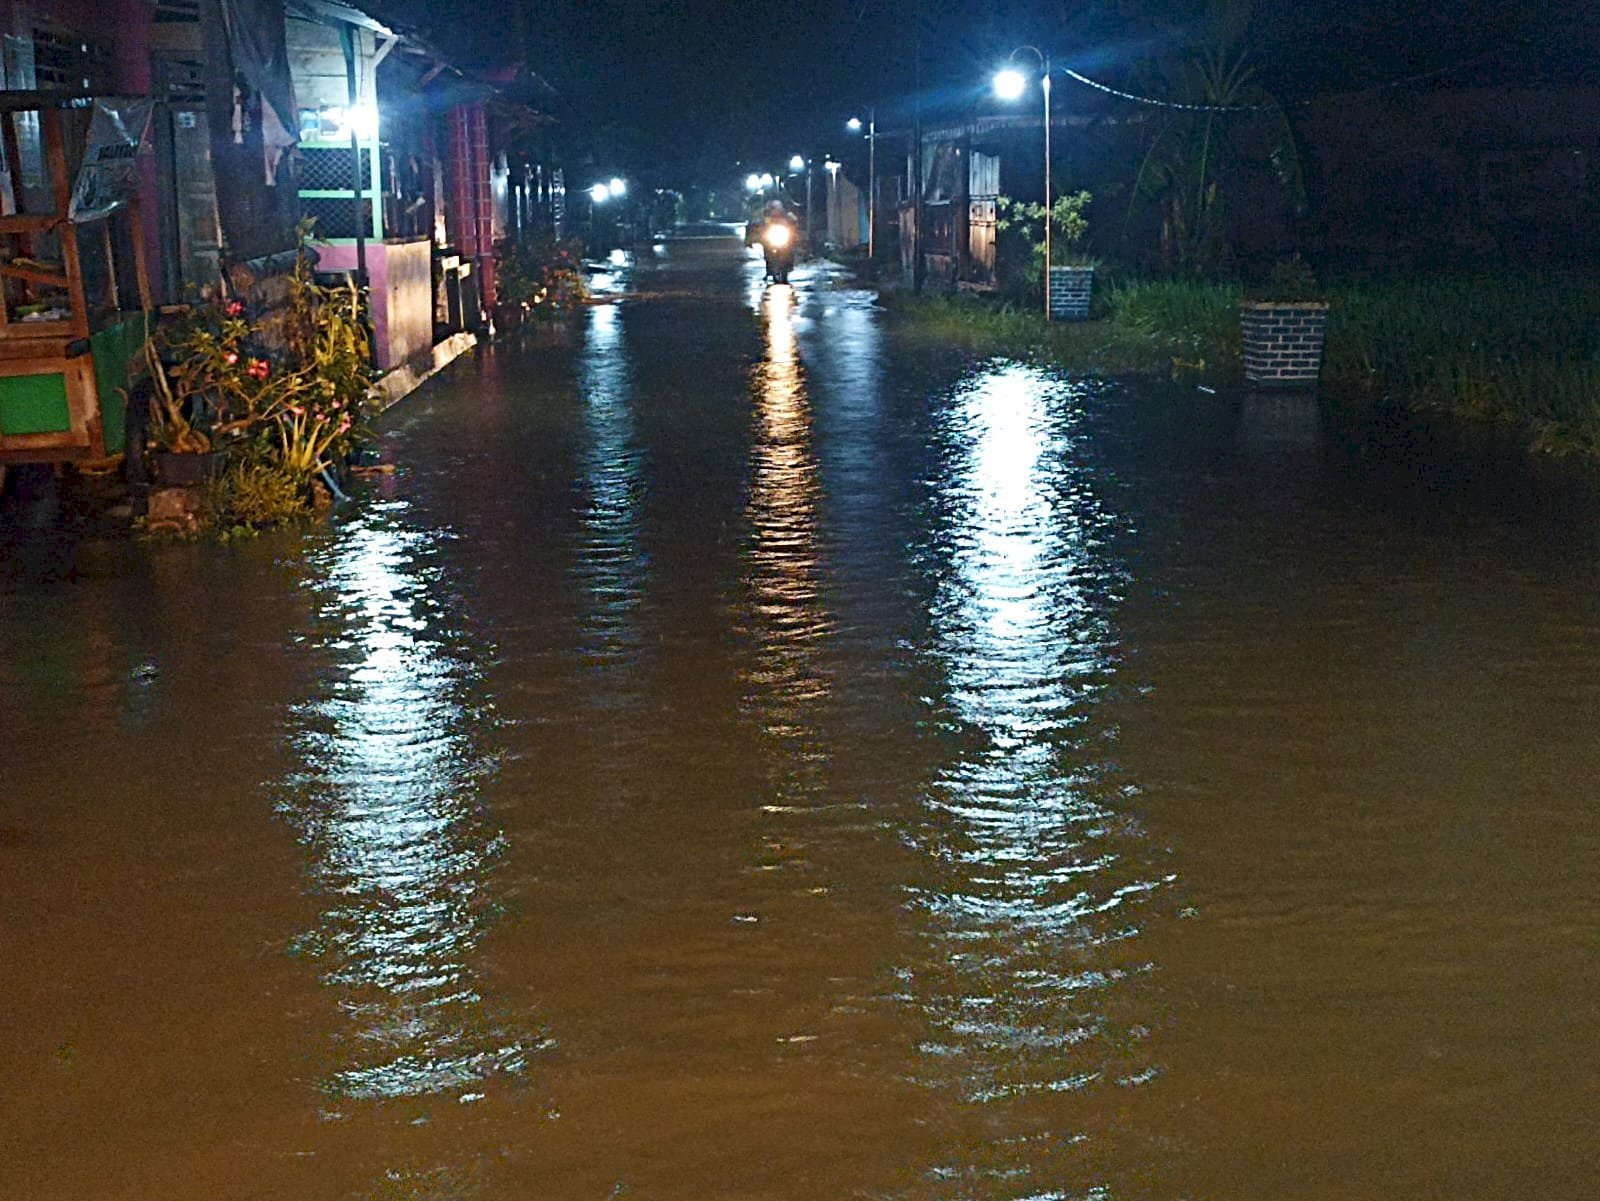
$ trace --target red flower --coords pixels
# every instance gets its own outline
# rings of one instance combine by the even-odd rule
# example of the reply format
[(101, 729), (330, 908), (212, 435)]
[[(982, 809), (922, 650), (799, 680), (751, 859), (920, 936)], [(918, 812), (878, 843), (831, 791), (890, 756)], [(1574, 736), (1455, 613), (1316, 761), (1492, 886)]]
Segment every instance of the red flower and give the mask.
[(239, 356), (237, 352), (230, 351), (224, 356), (225, 362), (229, 365), (236, 365), (239, 360)]
[(236, 317), (242, 314), (244, 310), (244, 303), (238, 300), (235, 300), (228, 303), (226, 310), (227, 315)]
[(260, 359), (251, 360), (248, 370), (248, 374), (258, 380), (265, 380), (270, 372), (270, 365), (266, 360)]

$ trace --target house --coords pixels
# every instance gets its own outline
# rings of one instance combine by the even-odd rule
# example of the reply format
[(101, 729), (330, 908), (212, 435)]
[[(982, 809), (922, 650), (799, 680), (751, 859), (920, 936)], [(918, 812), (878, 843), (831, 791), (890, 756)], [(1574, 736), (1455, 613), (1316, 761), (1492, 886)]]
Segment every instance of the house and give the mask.
[(494, 241), (505, 235), (532, 237), (558, 220), (563, 195), (543, 122), (528, 104), (540, 89), (524, 86), (528, 77), (474, 78), (457, 69), (423, 34), (386, 19), (383, 3), (333, 0), (0, 0), (4, 89), (152, 96), (157, 101), (142, 191), (149, 275), (159, 300), (174, 302), (212, 292), (226, 272), (232, 289), (248, 289), (282, 271), (293, 251), (301, 218), (313, 218), (322, 271), (355, 273), (369, 283), (375, 364), (387, 370), (426, 352), (440, 336), (482, 326), (494, 293)]
[[(1042, 118), (1040, 114), (971, 114), (955, 120), (930, 121), (922, 129), (920, 157), (910, 136), (904, 177), (907, 200), (901, 206), (902, 266), (909, 279), (917, 270), (914, 247), (920, 245), (922, 279), (927, 286), (949, 290), (992, 291), (999, 286), (1006, 267), (999, 254), (1000, 197), (1044, 201)], [(1128, 185), (1118, 178), (1124, 158), (1118, 151), (1138, 130), (1144, 114), (1109, 119), (1099, 106), (1052, 113), (1053, 193), (1088, 188), (1097, 195), (1114, 194)], [(919, 157), (923, 237), (916, 238)]]

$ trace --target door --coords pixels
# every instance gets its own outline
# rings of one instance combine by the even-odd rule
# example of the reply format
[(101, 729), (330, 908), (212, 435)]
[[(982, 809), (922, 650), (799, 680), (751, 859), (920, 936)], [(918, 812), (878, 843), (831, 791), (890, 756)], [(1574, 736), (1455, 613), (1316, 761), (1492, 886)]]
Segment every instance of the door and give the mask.
[(169, 300), (192, 300), (220, 280), (221, 240), (214, 175), (209, 152), (209, 132), (201, 62), (174, 54), (154, 59), (157, 93), (166, 103), (159, 105), (154, 123), (162, 223), (162, 280), (164, 297)]
[(970, 157), (968, 233), (969, 281), (983, 287), (991, 287), (995, 283), (997, 212), (996, 200), (999, 188), (999, 157), (974, 151)]

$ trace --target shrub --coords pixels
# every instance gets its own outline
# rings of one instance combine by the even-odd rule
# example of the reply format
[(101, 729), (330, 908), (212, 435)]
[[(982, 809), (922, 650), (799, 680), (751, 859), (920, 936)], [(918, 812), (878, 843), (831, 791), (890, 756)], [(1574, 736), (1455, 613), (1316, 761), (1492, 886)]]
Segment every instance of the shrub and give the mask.
[(505, 240), (497, 246), (498, 299), (501, 303), (521, 305), (537, 317), (556, 317), (568, 315), (583, 305), (588, 298), (587, 281), (582, 268), (582, 242), (577, 239), (558, 240), (547, 238), (529, 245), (518, 245)]
[(288, 523), (307, 516), (311, 511), (304, 479), (263, 453), (236, 459), (211, 486), (208, 499), (215, 521), (224, 528), (234, 526), (257, 528)]

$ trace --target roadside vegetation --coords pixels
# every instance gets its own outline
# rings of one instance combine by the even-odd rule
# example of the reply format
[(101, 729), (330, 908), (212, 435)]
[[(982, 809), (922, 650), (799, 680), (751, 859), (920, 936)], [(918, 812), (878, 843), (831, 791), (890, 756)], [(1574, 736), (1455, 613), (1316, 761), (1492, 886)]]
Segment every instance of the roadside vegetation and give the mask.
[[(1326, 391), (1344, 400), (1381, 399), (1524, 428), (1538, 451), (1600, 455), (1600, 292), (1591, 276), (1578, 270), (1485, 270), (1348, 281), (1322, 290), (1331, 305), (1322, 377)], [(1012, 301), (885, 294), (907, 335), (955, 344), (979, 352), (1043, 359), (1075, 372), (1168, 377), (1228, 386), (1243, 380), (1237, 307), (1242, 293), (1237, 283), (1113, 278), (1098, 284), (1090, 322), (1046, 324), (1038, 309)]]
[[(1151, 99), (1150, 113), (1116, 177), (1093, 204), (1067, 163), (1056, 167), (1070, 222), (1054, 214), (1055, 245), (1100, 252), (1088, 322), (1046, 323), (1042, 315), (1042, 206), (1000, 197), (992, 298), (885, 295), (904, 337), (934, 339), (984, 353), (1040, 358), (1076, 372), (1187, 379), (1214, 386), (1243, 383), (1240, 300), (1324, 301), (1330, 304), (1320, 377), (1324, 395), (1341, 404), (1383, 401), (1516, 428), (1540, 451), (1600, 456), (1600, 288), (1595, 266), (1532, 262), (1496, 251), (1492, 230), (1450, 225), (1412, 237), (1375, 211), (1366, 245), (1319, 241), (1316, 205), (1291, 116), (1256, 70), (1273, 35), (1250, 0), (1214, 0), (1185, 39), (1157, 39), (1164, 47), (1127, 78), (1134, 92)], [(1304, 251), (1326, 272), (1321, 286), (1296, 251)]]
[(308, 224), (301, 229), (300, 252), (280, 303), (254, 310), (241, 299), (220, 299), (194, 308), (146, 344), (150, 383), (149, 442), (161, 483), (171, 486), (172, 498), (153, 499), (146, 529), (187, 533), (207, 525), (229, 535), (302, 520), (325, 508), (339, 492), (338, 478), (371, 439), (370, 423), (377, 410), (370, 396), (369, 340), (361, 318), (362, 298), (353, 285), (322, 285), (314, 277)]

